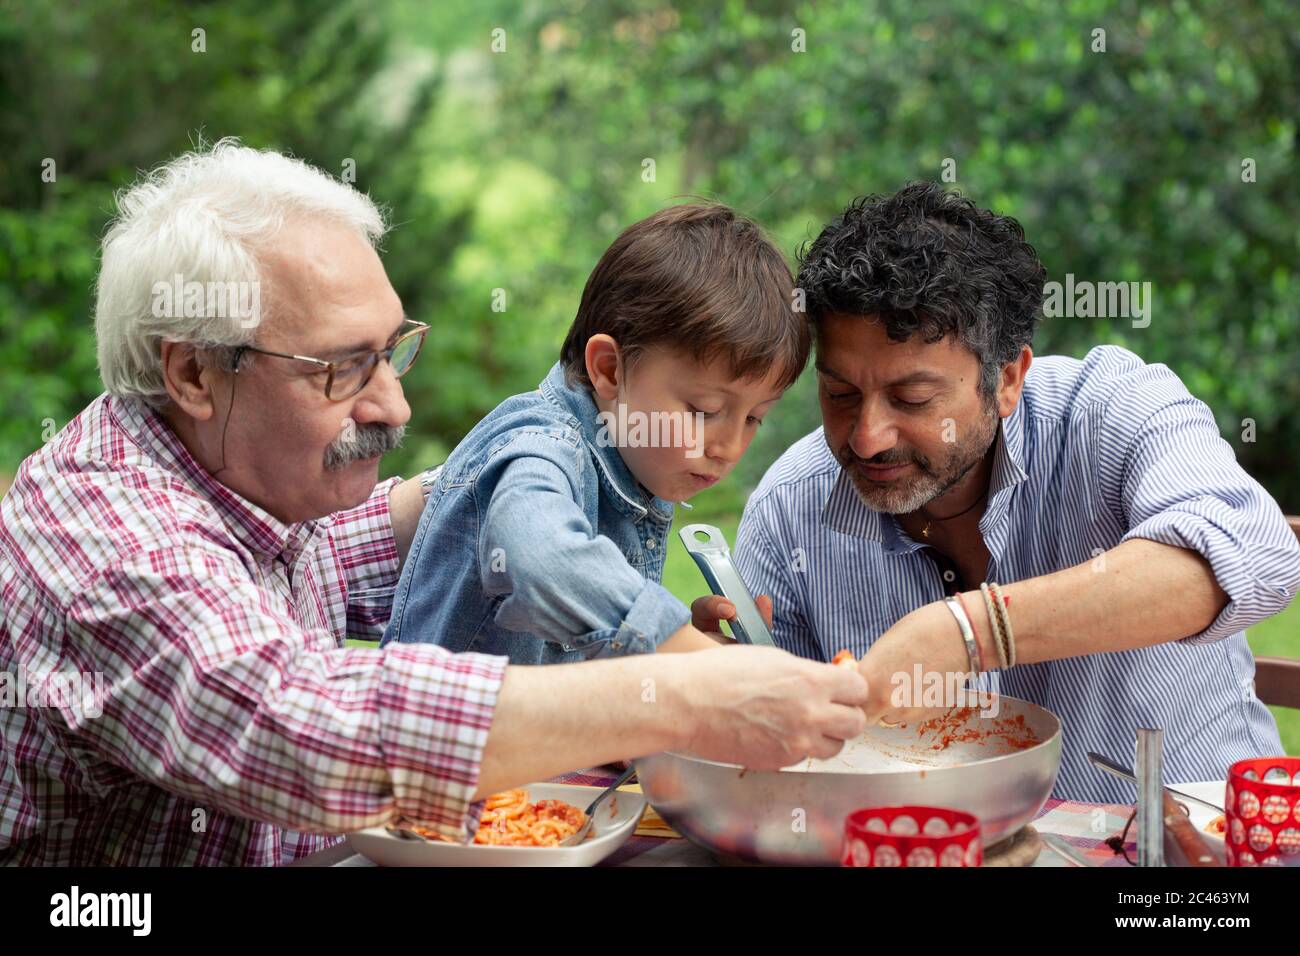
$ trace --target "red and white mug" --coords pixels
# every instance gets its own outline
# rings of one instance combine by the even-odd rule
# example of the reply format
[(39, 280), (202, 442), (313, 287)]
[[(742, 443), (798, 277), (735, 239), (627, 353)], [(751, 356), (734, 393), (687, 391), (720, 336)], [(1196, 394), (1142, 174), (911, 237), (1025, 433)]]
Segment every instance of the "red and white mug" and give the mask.
[(967, 812), (946, 808), (911, 805), (858, 809), (846, 818), (841, 863), (849, 867), (975, 867), (982, 865), (982, 845), (978, 818)]
[(1300, 866), (1300, 757), (1281, 756), (1245, 759), (1232, 764), (1229, 769), (1225, 795), (1225, 840), (1226, 860), (1229, 866)]

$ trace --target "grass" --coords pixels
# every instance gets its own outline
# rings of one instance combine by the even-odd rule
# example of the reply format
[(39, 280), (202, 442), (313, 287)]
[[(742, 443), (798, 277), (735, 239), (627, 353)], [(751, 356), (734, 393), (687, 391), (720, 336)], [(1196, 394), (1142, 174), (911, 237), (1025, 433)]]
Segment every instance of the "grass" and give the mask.
[[(1300, 658), (1300, 600), (1296, 600), (1281, 613), (1247, 630), (1247, 639), (1255, 656), (1272, 656)], [(1277, 722), (1285, 753), (1292, 755), (1300, 755), (1300, 709), (1275, 707), (1269, 707)]]

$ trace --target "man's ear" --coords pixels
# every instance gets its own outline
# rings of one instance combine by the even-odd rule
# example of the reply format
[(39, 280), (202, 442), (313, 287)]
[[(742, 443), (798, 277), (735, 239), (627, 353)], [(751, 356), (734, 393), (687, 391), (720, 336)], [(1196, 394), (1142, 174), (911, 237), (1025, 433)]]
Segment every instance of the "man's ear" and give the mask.
[(585, 348), (585, 364), (588, 377), (597, 395), (605, 401), (612, 401), (617, 398), (624, 370), (621, 350), (615, 340), (607, 334), (601, 333), (590, 337)]
[(212, 384), (220, 373), (210, 360), (210, 356), (201, 354), (193, 344), (163, 341), (160, 346), (164, 385), (172, 401), (191, 418), (204, 421), (212, 417), (215, 407)]
[(1026, 374), (1032, 362), (1032, 349), (1027, 345), (1022, 347), (1020, 355), (1013, 361), (1003, 367), (997, 391), (998, 412), (1000, 418), (1010, 417), (1018, 403), (1023, 387)]

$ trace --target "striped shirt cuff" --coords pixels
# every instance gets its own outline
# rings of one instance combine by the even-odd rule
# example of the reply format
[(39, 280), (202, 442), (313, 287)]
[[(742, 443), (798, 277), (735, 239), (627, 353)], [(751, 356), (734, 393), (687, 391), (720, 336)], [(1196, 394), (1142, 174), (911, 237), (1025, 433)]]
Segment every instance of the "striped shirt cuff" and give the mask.
[(1271, 598), (1265, 582), (1260, 581), (1255, 562), (1242, 540), (1239, 513), (1217, 498), (1203, 497), (1167, 509), (1147, 519), (1128, 531), (1121, 541), (1140, 538), (1195, 551), (1207, 560), (1219, 585), (1230, 599), (1208, 628), (1198, 633), (1179, 639), (1176, 643), (1193, 644), (1212, 643), (1235, 634), (1284, 609), (1287, 603), (1286, 594), (1275, 593)]

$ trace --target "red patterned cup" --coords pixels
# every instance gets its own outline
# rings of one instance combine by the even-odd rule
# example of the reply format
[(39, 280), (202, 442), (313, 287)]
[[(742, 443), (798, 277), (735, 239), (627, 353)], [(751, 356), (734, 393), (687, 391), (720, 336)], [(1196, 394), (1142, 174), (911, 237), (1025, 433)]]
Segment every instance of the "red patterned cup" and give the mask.
[(1229, 866), (1300, 866), (1300, 757), (1264, 757), (1238, 761), (1229, 768), (1225, 797), (1225, 837), (1226, 859)]
[(853, 867), (974, 867), (982, 864), (982, 846), (978, 819), (970, 813), (946, 808), (915, 806), (896, 806), (855, 810), (846, 819), (841, 865)]

